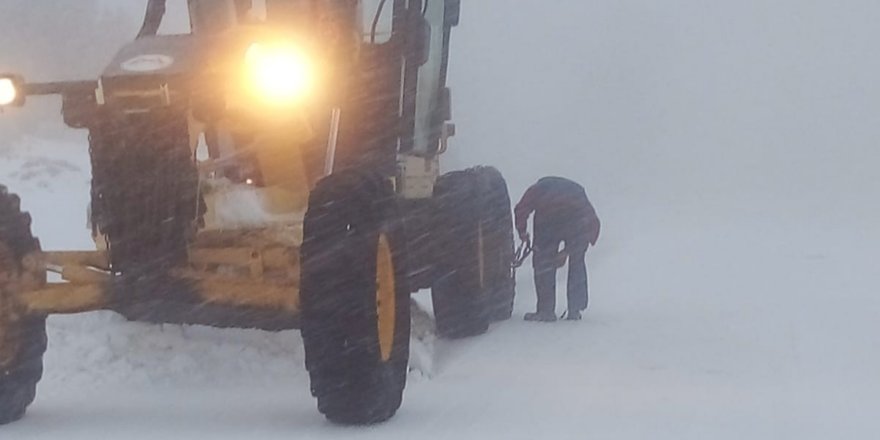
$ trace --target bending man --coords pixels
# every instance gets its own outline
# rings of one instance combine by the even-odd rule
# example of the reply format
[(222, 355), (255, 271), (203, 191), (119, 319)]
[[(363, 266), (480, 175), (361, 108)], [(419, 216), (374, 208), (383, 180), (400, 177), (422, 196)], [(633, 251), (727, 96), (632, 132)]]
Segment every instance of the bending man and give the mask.
[[(599, 236), (600, 222), (582, 186), (570, 180), (558, 177), (544, 177), (529, 188), (515, 208), (515, 224), (521, 240), (526, 241), (531, 240), (527, 231), (529, 217), (534, 213), (534, 247), (533, 263), (537, 296), (536, 312), (525, 314), (526, 321), (556, 322), (556, 270), (569, 263), (567, 293), (568, 305), (567, 320), (580, 320), (582, 311), (586, 310), (588, 303), (588, 289), (585, 256), (588, 247), (595, 244)], [(561, 243), (565, 247), (560, 250)]]

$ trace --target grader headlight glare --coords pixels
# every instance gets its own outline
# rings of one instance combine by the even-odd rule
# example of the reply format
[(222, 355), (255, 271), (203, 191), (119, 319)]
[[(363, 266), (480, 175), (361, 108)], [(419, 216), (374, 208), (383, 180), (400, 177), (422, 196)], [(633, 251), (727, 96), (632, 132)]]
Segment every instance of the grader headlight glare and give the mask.
[(249, 48), (245, 57), (246, 76), (245, 76), (246, 86), (252, 95), (267, 103), (278, 105), (289, 105), (298, 103), (303, 99), (309, 96), (314, 86), (314, 67), (306, 54), (292, 45), (271, 45), (259, 43), (254, 43)]
[(18, 105), (21, 101), (22, 97), (19, 89), (20, 83), (15, 78), (7, 76), (0, 76), (0, 107), (14, 105)]

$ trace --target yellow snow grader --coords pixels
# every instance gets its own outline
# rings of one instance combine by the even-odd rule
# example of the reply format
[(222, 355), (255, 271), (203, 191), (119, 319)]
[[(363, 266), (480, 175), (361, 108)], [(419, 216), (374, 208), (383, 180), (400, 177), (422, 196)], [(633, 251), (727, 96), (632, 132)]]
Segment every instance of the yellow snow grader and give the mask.
[(44, 251), (31, 232), (29, 215), (21, 210), (19, 198), (0, 186), (0, 424), (20, 419), (34, 398), (47, 345), (46, 316), (112, 309), (132, 320), (268, 330), (301, 329), (312, 390), (320, 411), (331, 421), (343, 424), (372, 424), (392, 417), (401, 404), (408, 368), (411, 293), (431, 288), (438, 334), (454, 339), (486, 332), (490, 322), (510, 318), (513, 299), (513, 242), (510, 202), (505, 181), (495, 168), (479, 167), (440, 175), (440, 160), (455, 129), (451, 121), (451, 93), (446, 83), (451, 31), (459, 22), (460, 0), (188, 0), (190, 33), (158, 35), (164, 8), (163, 0), (150, 0), (139, 37), (122, 48), (97, 80), (32, 83), (15, 74), (0, 74), (0, 110), (10, 111), (41, 95), (60, 95), (65, 124), (88, 131), (92, 174), (89, 214), (96, 251)]

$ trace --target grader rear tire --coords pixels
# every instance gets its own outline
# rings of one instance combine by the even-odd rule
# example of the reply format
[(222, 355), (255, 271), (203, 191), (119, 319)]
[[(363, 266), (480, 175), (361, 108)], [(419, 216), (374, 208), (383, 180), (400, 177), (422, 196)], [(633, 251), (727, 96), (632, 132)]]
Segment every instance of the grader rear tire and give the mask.
[(43, 355), (47, 347), (46, 322), (45, 316), (24, 316), (17, 309), (12, 297), (22, 280), (23, 269), (22, 261), (27, 255), (40, 250), (39, 242), (32, 235), (30, 227), (31, 221), (29, 214), (21, 212), (19, 198), (15, 195), (9, 193), (5, 187), (0, 186), (0, 426), (23, 418), (27, 407), (34, 401), (37, 383), (41, 379), (43, 370)]
[(462, 171), (451, 172), (439, 178), (434, 188), (435, 253), (435, 280), (431, 290), (438, 334), (442, 337), (454, 339), (478, 335), (487, 332), (490, 322), (508, 319), (512, 313), (515, 288), (512, 267), (514, 257), (513, 222), (507, 184), (499, 171), (491, 167), (477, 167)]
[(389, 181), (380, 176), (350, 171), (332, 175), (319, 182), (311, 194), (304, 225), (304, 241), (301, 249), (302, 273), (301, 285), (302, 333), (306, 355), (306, 366), (310, 374), (312, 394), (317, 398), (319, 411), (332, 422), (347, 425), (366, 425), (382, 422), (393, 416), (401, 405), (409, 358), (410, 304), (404, 236), (393, 190)]
[(439, 336), (450, 339), (470, 337), (485, 333), (489, 326), (486, 291), (484, 287), (485, 263), (482, 243), (484, 235), (481, 222), (482, 202), (479, 176), (469, 171), (454, 171), (439, 177), (434, 189), (435, 253), (435, 280), (432, 286), (432, 296), (437, 332)]
[(492, 167), (476, 167), (471, 170), (480, 180), (482, 198), (482, 220), (484, 263), (484, 274), (487, 303), (485, 309), (491, 322), (509, 319), (512, 315), (515, 293), (515, 283), (512, 266), (515, 250), (511, 202), (506, 181), (498, 170)]

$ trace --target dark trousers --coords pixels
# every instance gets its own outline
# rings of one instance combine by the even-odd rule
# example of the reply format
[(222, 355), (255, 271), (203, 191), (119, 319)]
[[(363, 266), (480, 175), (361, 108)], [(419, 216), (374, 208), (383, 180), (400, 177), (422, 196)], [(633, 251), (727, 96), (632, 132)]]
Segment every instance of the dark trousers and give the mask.
[[(558, 241), (536, 244), (533, 259), (537, 297), (537, 312), (542, 313), (555, 313), (556, 303), (556, 278), (559, 246), (562, 240)], [(569, 255), (568, 262), (567, 299), (568, 311), (581, 311), (586, 310), (588, 303), (588, 283), (587, 270), (585, 261), (586, 247), (579, 246), (575, 249), (568, 249), (570, 244), (566, 243), (566, 251)]]

